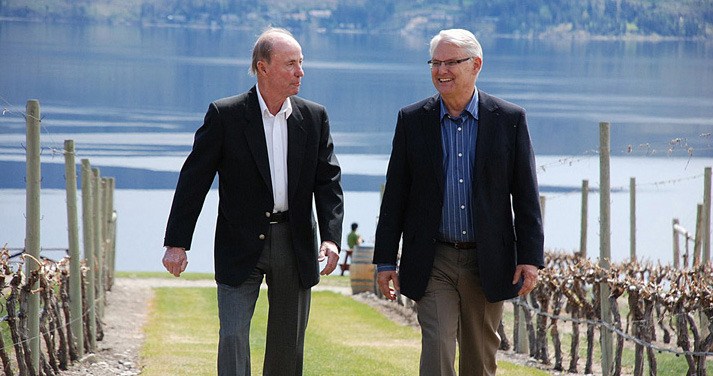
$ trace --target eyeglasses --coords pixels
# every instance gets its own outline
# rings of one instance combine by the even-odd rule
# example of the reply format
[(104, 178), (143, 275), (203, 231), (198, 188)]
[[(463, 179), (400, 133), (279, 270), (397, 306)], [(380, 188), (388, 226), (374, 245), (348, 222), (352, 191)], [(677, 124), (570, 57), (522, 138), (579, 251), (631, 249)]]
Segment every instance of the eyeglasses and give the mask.
[(444, 61), (434, 60), (430, 60), (427, 62), (431, 69), (436, 69), (440, 68), (441, 65), (445, 65), (446, 68), (450, 68), (454, 67), (459, 64), (468, 60), (472, 59), (472, 57), (461, 58), (463, 59), (451, 60)]

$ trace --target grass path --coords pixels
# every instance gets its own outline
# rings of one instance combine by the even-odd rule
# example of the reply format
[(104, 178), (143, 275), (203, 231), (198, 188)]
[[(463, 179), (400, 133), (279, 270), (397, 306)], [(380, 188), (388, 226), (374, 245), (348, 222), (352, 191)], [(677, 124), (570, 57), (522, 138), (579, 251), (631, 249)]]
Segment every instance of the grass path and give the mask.
[[(306, 335), (304, 375), (418, 375), (418, 362), (420, 351), (420, 334), (413, 328), (395, 324), (368, 305), (357, 302), (348, 296), (328, 291), (317, 291), (313, 293), (310, 319)], [(150, 308), (149, 318), (145, 328), (146, 340), (140, 354), (144, 367), (142, 375), (215, 375), (218, 324), (215, 288), (174, 288), (155, 288), (155, 298)], [(259, 376), (262, 372), (267, 311), (266, 294), (261, 294), (257, 304), (251, 330), (252, 373)], [(548, 375), (541, 371), (500, 361), (499, 375), (513, 376), (528, 375)]]

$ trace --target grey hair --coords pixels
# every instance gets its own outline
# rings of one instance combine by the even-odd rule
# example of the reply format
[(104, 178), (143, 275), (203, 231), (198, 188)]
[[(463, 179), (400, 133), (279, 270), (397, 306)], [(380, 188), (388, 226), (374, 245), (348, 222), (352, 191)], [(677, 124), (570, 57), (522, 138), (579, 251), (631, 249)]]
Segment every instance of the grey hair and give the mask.
[(483, 55), (482, 48), (474, 34), (467, 30), (461, 29), (450, 29), (446, 30), (442, 30), (430, 40), (430, 56), (432, 57), (436, 47), (442, 42), (452, 44), (465, 50), (469, 57), (479, 57), (482, 61)]
[(254, 46), (252, 54), (252, 62), (249, 71), (250, 75), (255, 76), (257, 75), (257, 65), (258, 61), (263, 60), (269, 63), (271, 60), (271, 54), (275, 41), (275, 35), (282, 35), (296, 40), (290, 31), (284, 28), (268, 27), (257, 39)]

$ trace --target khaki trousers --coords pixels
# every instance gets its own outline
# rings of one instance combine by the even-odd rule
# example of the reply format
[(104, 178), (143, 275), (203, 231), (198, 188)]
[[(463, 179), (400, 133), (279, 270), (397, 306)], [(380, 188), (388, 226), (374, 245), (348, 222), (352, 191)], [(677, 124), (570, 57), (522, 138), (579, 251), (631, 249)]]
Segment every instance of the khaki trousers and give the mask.
[(434, 264), (425, 294), (417, 303), (417, 313), (422, 332), (422, 349), (420, 363), (420, 376), (455, 376), (455, 362), (456, 340), (459, 346), (459, 372), (460, 376), (481, 375), (495, 375), (497, 366), (495, 356), (500, 343), (500, 338), (497, 331), (503, 312), (503, 302), (488, 303), (482, 290), (478, 269), (475, 249), (460, 250), (441, 244), (437, 244)]

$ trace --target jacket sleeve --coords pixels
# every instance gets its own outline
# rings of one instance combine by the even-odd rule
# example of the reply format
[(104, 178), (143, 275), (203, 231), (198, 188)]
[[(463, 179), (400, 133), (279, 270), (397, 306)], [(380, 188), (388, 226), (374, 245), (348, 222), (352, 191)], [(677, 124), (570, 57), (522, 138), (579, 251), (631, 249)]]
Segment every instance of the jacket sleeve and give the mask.
[(323, 108), (322, 113), (322, 121), (320, 132), (319, 148), (314, 193), (317, 218), (319, 225), (321, 241), (333, 241), (340, 250), (342, 234), (342, 227), (344, 211), (343, 200), (343, 193), (341, 185), (341, 170), (338, 161), (334, 152), (334, 147), (330, 132), (330, 127), (327, 112)]
[(196, 131), (192, 150), (184, 163), (179, 176), (167, 225), (164, 241), (164, 246), (170, 246), (183, 247), (188, 250), (191, 245), (196, 223), (204, 203), (206, 195), (210, 188), (214, 179), (222, 152), (224, 134), (217, 106), (213, 103), (209, 107), (204, 119), (203, 125)]
[(407, 200), (411, 182), (411, 172), (409, 168), (407, 154), (407, 143), (404, 116), (404, 112), (400, 110), (392, 145), (392, 151), (387, 170), (386, 183), (382, 199), (378, 223), (376, 231), (373, 264), (387, 264), (396, 265), (398, 256), (399, 244), (403, 231)]
[(539, 199), (535, 160), (526, 120), (525, 113), (521, 112), (519, 121), (516, 125), (516, 133), (513, 177), (512, 192), (515, 231), (517, 243), (517, 263), (533, 265), (544, 268), (544, 257), (543, 246), (544, 240), (541, 211)]

